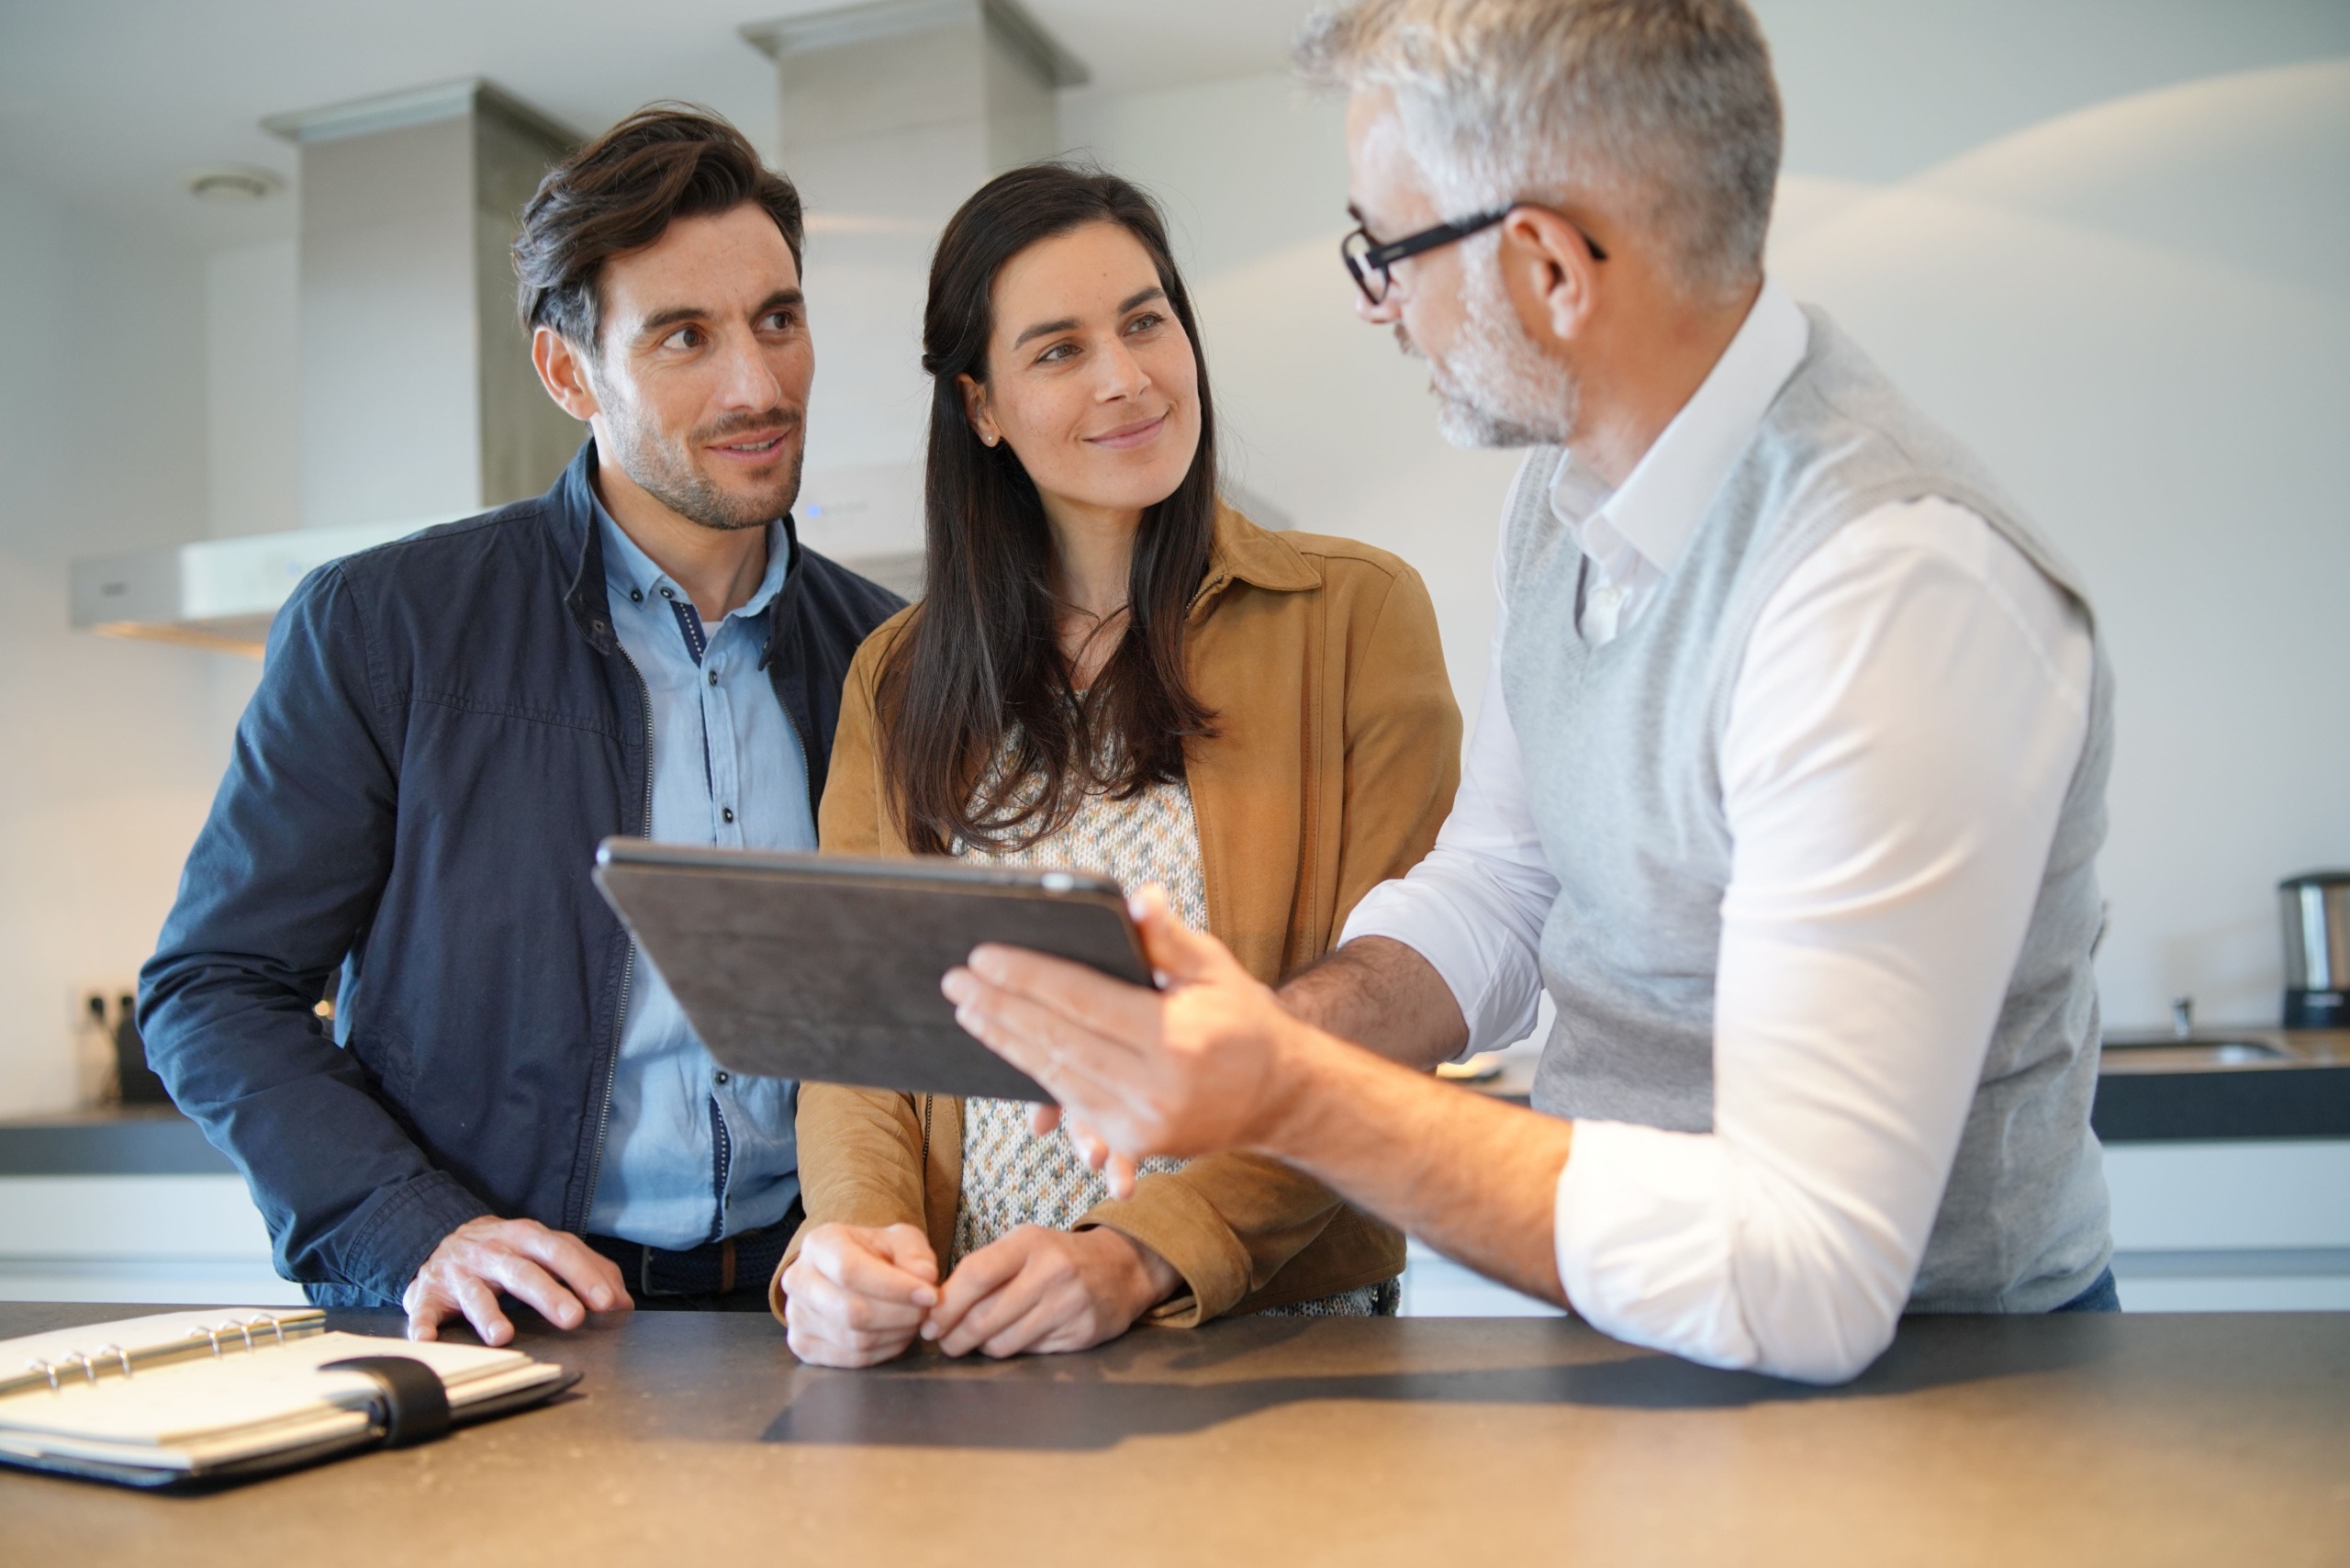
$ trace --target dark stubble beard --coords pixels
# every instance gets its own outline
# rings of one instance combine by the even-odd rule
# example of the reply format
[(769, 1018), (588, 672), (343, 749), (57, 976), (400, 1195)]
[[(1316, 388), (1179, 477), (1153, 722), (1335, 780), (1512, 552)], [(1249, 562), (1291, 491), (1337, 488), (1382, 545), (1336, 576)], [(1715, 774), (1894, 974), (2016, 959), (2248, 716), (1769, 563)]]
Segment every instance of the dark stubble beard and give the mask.
[(668, 441), (634, 405), (621, 405), (621, 416), (610, 421), (615, 449), (610, 455), (632, 482), (677, 515), (713, 531), (733, 532), (764, 527), (791, 510), (800, 487), (805, 454), (804, 442), (793, 447), (784, 485), (766, 496), (733, 496), (721, 489), (692, 460), (691, 453), (731, 435), (782, 426), (788, 436), (796, 436), (805, 428), (801, 412), (779, 407), (761, 413), (732, 416), (689, 433), (682, 444)]
[[(1573, 433), (1579, 405), (1579, 387), (1572, 372), (1541, 353), (1518, 322), (1487, 256), (1464, 257), (1463, 327), (1452, 349), (1443, 360), (1429, 359), (1432, 387), (1439, 401), (1438, 428), (1449, 443), (1465, 448), (1506, 448), (1566, 444)], [(1406, 353), (1418, 353), (1399, 325), (1395, 330)]]

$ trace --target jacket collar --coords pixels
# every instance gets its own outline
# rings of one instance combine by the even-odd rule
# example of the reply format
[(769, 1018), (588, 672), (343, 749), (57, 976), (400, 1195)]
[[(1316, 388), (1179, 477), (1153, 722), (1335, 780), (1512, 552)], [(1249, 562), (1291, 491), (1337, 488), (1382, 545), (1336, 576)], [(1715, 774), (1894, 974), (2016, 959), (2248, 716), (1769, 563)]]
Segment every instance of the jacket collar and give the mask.
[[(593, 644), (605, 654), (616, 651), (619, 645), (611, 626), (597, 495), (592, 483), (597, 468), (596, 444), (592, 437), (586, 441), (544, 498), (545, 512), (560, 554), (574, 564), (565, 602)], [(780, 521), (789, 551), (789, 562), (784, 579), (767, 610), (767, 637), (760, 666), (767, 666), (789, 614), (797, 606), (805, 575), (805, 552), (798, 543), (794, 516), (787, 512)]]
[(1220, 497), (1214, 520), (1207, 574), (1192, 601), (1192, 613), (1196, 615), (1230, 583), (1237, 580), (1273, 592), (1303, 591), (1322, 587), (1322, 576), (1292, 544), (1280, 535), (1259, 527)]

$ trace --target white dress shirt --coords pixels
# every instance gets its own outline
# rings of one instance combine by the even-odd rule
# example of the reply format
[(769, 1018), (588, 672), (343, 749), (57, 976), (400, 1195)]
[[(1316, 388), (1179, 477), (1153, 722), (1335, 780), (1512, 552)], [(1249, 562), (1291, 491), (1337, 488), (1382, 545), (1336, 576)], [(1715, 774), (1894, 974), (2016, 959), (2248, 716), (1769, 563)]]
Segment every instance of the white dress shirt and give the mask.
[[(1721, 753), (1721, 794), (1734, 847), (1715, 984), (1715, 1130), (1700, 1135), (1583, 1119), (1557, 1191), (1555, 1239), (1560, 1277), (1574, 1309), (1609, 1334), (1712, 1364), (1826, 1380), (1852, 1376), (1887, 1344), (1922, 1256), (2087, 728), (2093, 647), (2084, 612), (1975, 512), (1931, 497), (1866, 513), (1797, 566), (1762, 610), (1734, 687)], [(1437, 969), (1462, 1009), (1474, 1051), (1508, 1044), (1531, 1027), (1539, 994), (1539, 940), (1559, 888), (1544, 861), (1498, 674), (1509, 593), (1500, 582), (1505, 610), (1455, 808), (1427, 860), (1358, 905), (1341, 940), (1381, 935), (1410, 945)], [(1807, 346), (1809, 323), (1785, 292), (1767, 283), (1740, 330), (1699, 389), (1613, 493), (1567, 457), (1550, 479), (1550, 503), (1591, 562), (1581, 629), (1601, 642), (1634, 623), (1679, 562), (1705, 510)]]

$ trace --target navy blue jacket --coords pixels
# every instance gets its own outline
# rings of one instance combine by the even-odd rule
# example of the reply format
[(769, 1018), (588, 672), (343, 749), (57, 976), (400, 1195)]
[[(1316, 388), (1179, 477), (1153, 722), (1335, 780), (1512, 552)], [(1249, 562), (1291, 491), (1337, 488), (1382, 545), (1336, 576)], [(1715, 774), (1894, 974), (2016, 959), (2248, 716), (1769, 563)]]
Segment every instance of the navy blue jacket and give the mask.
[[(140, 989), (140, 1018), (151, 1060), (178, 1103), (241, 1169), (272, 1232), (278, 1270), (327, 1305), (391, 1304), (451, 1228), (488, 1213), (578, 1230), (596, 1190), (619, 1036), (627, 936), (589, 880), (595, 847), (609, 834), (644, 834), (649, 821), (650, 700), (612, 632), (593, 495), (591, 441), (546, 495), (329, 564), (308, 577), (274, 620), (262, 682), (238, 729), (232, 759)], [(799, 548), (769, 613), (767, 671), (807, 756), (811, 812), (827, 767), (845, 670), (862, 638), (901, 605), (897, 597), (822, 557)], [(338, 1044), (312, 1010), (336, 993)]]

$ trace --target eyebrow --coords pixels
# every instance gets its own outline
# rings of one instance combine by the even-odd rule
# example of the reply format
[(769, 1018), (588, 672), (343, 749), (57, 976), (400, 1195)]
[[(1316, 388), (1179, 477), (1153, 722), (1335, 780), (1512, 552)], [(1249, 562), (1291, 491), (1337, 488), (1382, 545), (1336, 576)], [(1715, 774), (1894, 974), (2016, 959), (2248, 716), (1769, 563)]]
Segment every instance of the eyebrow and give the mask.
[[(1080, 324), (1076, 318), (1065, 318), (1031, 326), (1021, 332), (1012, 345), (1015, 350), (1033, 339), (1075, 329)], [(1122, 316), (1153, 298), (1165, 299), (1163, 286), (1154, 285), (1139, 291), (1120, 303), (1115, 313)]]
[[(655, 312), (640, 323), (638, 337), (646, 336), (681, 323), (709, 319), (715, 313), (705, 308), (697, 306), (676, 306)], [(781, 308), (797, 308), (804, 304), (804, 291), (794, 288), (775, 291), (764, 299), (752, 313), (755, 318)]]

